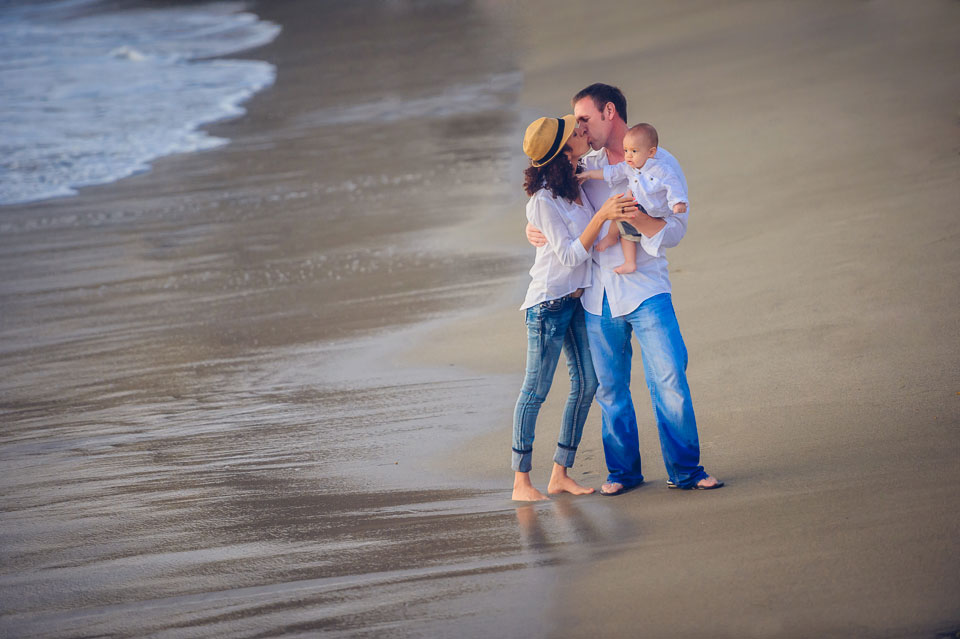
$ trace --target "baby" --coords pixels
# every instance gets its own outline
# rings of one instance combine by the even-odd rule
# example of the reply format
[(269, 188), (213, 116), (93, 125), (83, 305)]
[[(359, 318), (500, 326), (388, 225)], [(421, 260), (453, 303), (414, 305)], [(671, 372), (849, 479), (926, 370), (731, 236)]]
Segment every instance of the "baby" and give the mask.
[[(607, 166), (600, 170), (585, 171), (579, 175), (583, 179), (605, 179), (611, 186), (620, 180), (628, 179), (633, 197), (638, 201), (640, 210), (653, 217), (663, 218), (673, 214), (686, 212), (688, 198), (681, 180), (666, 164), (658, 162), (655, 158), (659, 142), (657, 131), (651, 124), (641, 123), (629, 129), (623, 140), (625, 159), (623, 163)], [(630, 223), (619, 221), (597, 244), (597, 250), (602, 251), (614, 245), (619, 237), (624, 255), (624, 263), (613, 271), (619, 274), (633, 273), (636, 269), (636, 243), (640, 242), (642, 235)]]

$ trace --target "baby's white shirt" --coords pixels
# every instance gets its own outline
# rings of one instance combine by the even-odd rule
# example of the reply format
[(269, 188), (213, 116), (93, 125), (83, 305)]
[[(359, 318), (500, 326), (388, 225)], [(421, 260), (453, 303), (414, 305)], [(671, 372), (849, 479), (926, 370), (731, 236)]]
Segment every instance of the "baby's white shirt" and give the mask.
[(610, 187), (624, 179), (628, 181), (632, 194), (651, 217), (665, 218), (673, 213), (673, 206), (681, 202), (689, 204), (688, 197), (682, 182), (674, 171), (665, 163), (650, 157), (641, 169), (635, 169), (624, 162), (603, 167), (604, 179)]

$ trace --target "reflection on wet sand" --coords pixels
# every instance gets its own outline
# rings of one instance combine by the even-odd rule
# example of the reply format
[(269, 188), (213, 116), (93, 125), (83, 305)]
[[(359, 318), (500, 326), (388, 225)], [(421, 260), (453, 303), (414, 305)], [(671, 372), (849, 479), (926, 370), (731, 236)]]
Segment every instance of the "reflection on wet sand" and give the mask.
[[(94, 515), (111, 544), (98, 544), (93, 537), (82, 537), (72, 546), (67, 531), (49, 532), (31, 542), (20, 538), (20, 571), (0, 579), (5, 595), (4, 627), (16, 636), (46, 636), (67, 628), (84, 635), (101, 634), (125, 636), (182, 630), (186, 636), (241, 633), (257, 628), (276, 634), (322, 630), (372, 635), (414, 623), (419, 631), (442, 627), (454, 610), (465, 627), (498, 627), (490, 613), (500, 611), (505, 624), (510, 612), (531, 605), (549, 579), (549, 566), (595, 558), (623, 539), (623, 526), (615, 512), (595, 500), (590, 504), (560, 499), (540, 507), (505, 508), (501, 490), (489, 494), (454, 490), (320, 494), (311, 481), (254, 479), (231, 473), (221, 479), (216, 498), (201, 484), (184, 477), (173, 486), (145, 491), (135, 512)], [(146, 542), (151, 552), (139, 550)]]
[(536, 566), (575, 562), (600, 557), (626, 543), (633, 543), (639, 537), (636, 526), (627, 521), (617, 509), (600, 502), (595, 496), (578, 498), (559, 496), (546, 503), (521, 505), (515, 508), (515, 512), (524, 556), (528, 557), (528, 565)]

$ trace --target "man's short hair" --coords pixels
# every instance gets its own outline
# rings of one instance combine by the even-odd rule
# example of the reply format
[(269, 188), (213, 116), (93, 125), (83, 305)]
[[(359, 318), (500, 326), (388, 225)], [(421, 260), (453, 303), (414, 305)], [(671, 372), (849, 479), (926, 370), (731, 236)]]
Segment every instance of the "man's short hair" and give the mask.
[(640, 136), (645, 139), (650, 147), (659, 147), (659, 141), (657, 131), (653, 125), (646, 123), (640, 123), (628, 129), (627, 134), (631, 134)]
[(572, 105), (584, 98), (588, 97), (592, 99), (597, 109), (602, 112), (606, 104), (609, 102), (613, 103), (617, 113), (626, 123), (627, 117), (626, 99), (623, 94), (618, 88), (611, 85), (600, 83), (595, 83), (585, 88), (576, 94), (572, 100)]

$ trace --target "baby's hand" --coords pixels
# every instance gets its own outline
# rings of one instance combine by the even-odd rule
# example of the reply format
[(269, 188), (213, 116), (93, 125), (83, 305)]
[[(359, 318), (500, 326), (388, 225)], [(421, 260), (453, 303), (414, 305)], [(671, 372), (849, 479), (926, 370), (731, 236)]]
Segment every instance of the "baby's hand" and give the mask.
[(686, 213), (687, 211), (687, 204), (684, 202), (679, 202), (673, 206), (673, 214)]
[(580, 178), (581, 182), (590, 179), (597, 179), (601, 180), (604, 179), (602, 170), (587, 170), (578, 174), (578, 178)]

